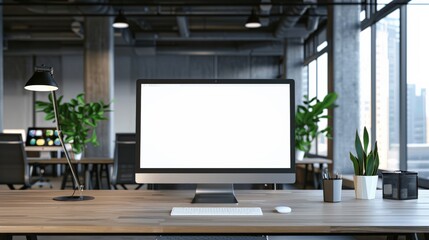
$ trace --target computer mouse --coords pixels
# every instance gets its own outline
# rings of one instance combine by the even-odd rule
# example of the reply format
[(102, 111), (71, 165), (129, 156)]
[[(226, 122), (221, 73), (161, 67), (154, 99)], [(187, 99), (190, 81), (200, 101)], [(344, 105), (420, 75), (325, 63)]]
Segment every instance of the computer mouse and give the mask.
[(275, 210), (279, 213), (289, 213), (293, 210), (289, 207), (285, 206), (279, 206), (275, 207)]

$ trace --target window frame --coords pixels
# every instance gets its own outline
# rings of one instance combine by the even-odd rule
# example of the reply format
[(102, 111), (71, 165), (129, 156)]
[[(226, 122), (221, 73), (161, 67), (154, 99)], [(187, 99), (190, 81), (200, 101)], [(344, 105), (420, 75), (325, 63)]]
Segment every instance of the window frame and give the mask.
[[(399, 168), (402, 170), (407, 170), (407, 156), (408, 151), (407, 146), (408, 142), (407, 137), (407, 61), (407, 7), (411, 0), (393, 0), (382, 8), (377, 11), (376, 0), (368, 0), (366, 8), (366, 17), (361, 23), (361, 31), (371, 26), (371, 82), (372, 88), (371, 96), (372, 118), (372, 125), (376, 126), (376, 90), (375, 86), (376, 82), (376, 39), (377, 37), (375, 24), (397, 10), (399, 10), (399, 42), (399, 106), (399, 132), (400, 136), (399, 143)], [(422, 187), (429, 188), (429, 179), (419, 178), (419, 186)], [(376, 127), (373, 126), (371, 133), (371, 139), (375, 140), (376, 132)]]
[[(318, 59), (326, 53), (327, 55), (328, 53), (329, 42), (327, 42), (327, 29), (325, 22), (317, 31), (313, 33), (305, 40), (304, 45), (304, 58), (303, 65), (306, 69), (307, 73), (307, 78), (306, 85), (307, 92), (302, 95), (309, 95), (310, 83), (309, 79), (310, 73), (310, 69), (309, 64), (315, 62), (316, 68), (315, 66), (316, 76), (316, 97), (318, 92), (317, 90), (319, 79), (318, 73), (319, 69)], [(308, 154), (314, 157), (318, 157), (327, 158), (329, 155), (319, 155), (318, 137), (313, 141), (315, 153), (310, 150)], [(317, 51), (317, 47), (325, 42), (327, 43), (324, 48)], [(331, 143), (329, 140), (327, 150), (328, 150)]]

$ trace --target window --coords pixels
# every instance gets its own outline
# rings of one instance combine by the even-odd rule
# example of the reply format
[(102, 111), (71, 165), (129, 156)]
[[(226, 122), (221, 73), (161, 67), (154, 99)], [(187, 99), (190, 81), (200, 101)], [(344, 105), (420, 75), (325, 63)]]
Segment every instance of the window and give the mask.
[[(308, 70), (308, 94), (303, 95), (308, 95), (309, 99), (316, 97), (321, 100), (327, 95), (328, 91), (328, 64), (327, 53), (323, 53), (322, 55), (315, 60), (309, 63), (307, 68)], [(327, 156), (327, 148), (328, 150), (327, 142), (327, 138), (323, 135), (318, 136), (316, 142), (315, 140), (309, 153), (322, 156)], [(327, 119), (322, 119), (318, 124), (320, 129), (325, 129), (328, 123)]]
[[(328, 60), (327, 49), (328, 45), (326, 28), (323, 27), (314, 33), (305, 41), (304, 50), (305, 65), (307, 80), (307, 89), (303, 89), (303, 96), (307, 95), (309, 99), (316, 97), (321, 101), (328, 93)], [(324, 136), (319, 136), (313, 142), (310, 150), (310, 154), (322, 156), (327, 156), (328, 144), (327, 138)], [(327, 119), (322, 119), (318, 125), (320, 130), (326, 128), (328, 123)]]
[(429, 46), (427, 43), (429, 36), (429, 30), (426, 25), (429, 18), (428, 14), (429, 10), (429, 5), (413, 5), (413, 3), (420, 3), (419, 0), (413, 0), (407, 8), (407, 156), (407, 162), (408, 170), (419, 172), (419, 177), (429, 177), (429, 149), (428, 138), (429, 134), (428, 129), (428, 120), (429, 106), (428, 99), (426, 95), (429, 87), (428, 74), (428, 67), (427, 65), (429, 53)]
[[(317, 60), (317, 96), (319, 100), (322, 100), (328, 93), (328, 64), (327, 53), (322, 54)], [(328, 146), (327, 144), (328, 140), (324, 135), (319, 135), (317, 138), (317, 150), (316, 154), (322, 156), (327, 156)], [(328, 119), (324, 118), (325, 119), (321, 119), (318, 125), (320, 130), (321, 129), (325, 129), (327, 127), (328, 123)], [(324, 110), (324, 114), (327, 114), (327, 110)]]
[(376, 100), (375, 104), (376, 110), (376, 138), (378, 142), (380, 161), (380, 169), (388, 169), (395, 170), (399, 169), (399, 98), (399, 71), (400, 67), (399, 44), (399, 34), (400, 30), (399, 25), (399, 10), (396, 10), (376, 23)]
[[(397, 169), (415, 171), (419, 173), (419, 182), (421, 186), (429, 187), (429, 101), (426, 96), (429, 86), (427, 70), (427, 59), (429, 55), (429, 46), (427, 42), (429, 35), (429, 30), (426, 23), (429, 17), (429, 0), (410, 0), (407, 6), (402, 5), (408, 1), (390, 0), (369, 0), (366, 9), (370, 11), (366, 19), (361, 22), (361, 26), (366, 29), (361, 32), (360, 50), (361, 56), (361, 79), (362, 85), (374, 87), (369, 105), (364, 102), (368, 95), (363, 88), (360, 92), (361, 114), (361, 122), (365, 125), (372, 124), (372, 132), (379, 144), (380, 164), (380, 169), (397, 170)], [(405, 119), (407, 124), (400, 122), (400, 118)], [(406, 98), (400, 97), (400, 93), (406, 94)], [(367, 78), (371, 78), (371, 82), (364, 82)], [(404, 136), (399, 133), (406, 133), (406, 141)], [(367, 117), (368, 113), (372, 113), (371, 117)], [(406, 105), (406, 109), (400, 107)], [(403, 62), (406, 66), (401, 65)]]
[(359, 93), (360, 115), (360, 121), (361, 125), (360, 128), (359, 133), (362, 133), (365, 126), (369, 132), (371, 132), (371, 115), (372, 117), (371, 109), (371, 100), (372, 96), (371, 91), (371, 27), (369, 27), (360, 33), (360, 88)]
[(317, 96), (317, 60), (313, 61), (308, 65), (308, 98), (310, 99)]

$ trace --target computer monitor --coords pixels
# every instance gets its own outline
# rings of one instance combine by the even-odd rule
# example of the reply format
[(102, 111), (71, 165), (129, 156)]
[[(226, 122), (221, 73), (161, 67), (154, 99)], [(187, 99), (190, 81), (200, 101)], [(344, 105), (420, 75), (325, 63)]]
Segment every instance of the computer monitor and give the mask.
[(44, 127), (29, 127), (27, 131), (26, 141), (25, 148), (26, 151), (37, 151), (41, 153), (40, 158), (50, 158), (50, 152), (55, 151), (60, 152), (62, 149), (61, 145), (56, 128)]
[[(232, 184), (237, 183), (295, 183), (294, 112), (294, 80), (251, 80), (137, 80), (137, 88), (136, 141), (137, 145), (136, 162), (136, 183), (197, 183), (197, 190), (193, 202), (237, 202), (234, 196)], [(212, 185), (216, 189), (209, 189)]]

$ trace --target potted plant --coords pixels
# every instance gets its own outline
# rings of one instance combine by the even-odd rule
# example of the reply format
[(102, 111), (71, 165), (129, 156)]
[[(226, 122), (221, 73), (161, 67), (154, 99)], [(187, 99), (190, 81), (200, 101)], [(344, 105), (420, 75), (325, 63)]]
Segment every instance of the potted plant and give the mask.
[(315, 97), (309, 100), (308, 96), (304, 96), (305, 100), (303, 101), (303, 105), (298, 105), (297, 110), (295, 117), (295, 132), (296, 160), (302, 160), (305, 154), (310, 151), (311, 145), (314, 139), (320, 134), (324, 134), (326, 137), (331, 138), (331, 127), (327, 126), (327, 127), (323, 129), (319, 129), (318, 121), (323, 118), (330, 118), (330, 115), (325, 114), (324, 110), (333, 107), (334, 103), (337, 98), (337, 94), (333, 92), (326, 95), (322, 101), (319, 100)]
[[(65, 137), (64, 142), (71, 144), (75, 159), (80, 159), (81, 155), (85, 148), (86, 144), (90, 143), (95, 146), (99, 146), (95, 129), (100, 121), (108, 119), (104, 116), (109, 110), (110, 103), (106, 105), (103, 101), (95, 102), (86, 102), (82, 93), (68, 102), (61, 103), (63, 96), (59, 97), (57, 101), (59, 119), (62, 131)], [(55, 120), (51, 95), (49, 95), (49, 102), (37, 101), (36, 100), (35, 107), (38, 112), (45, 112), (45, 120)]]
[(378, 151), (377, 142), (375, 142), (373, 150), (368, 152), (369, 136), (365, 126), (363, 136), (363, 145), (360, 139), (357, 131), (356, 130), (355, 145), (356, 155), (353, 155), (350, 151), (350, 158), (353, 163), (354, 171), (355, 174), (354, 179), (354, 185), (356, 198), (361, 199), (374, 199), (376, 191), (378, 179), (377, 173), (379, 165), (379, 156)]

